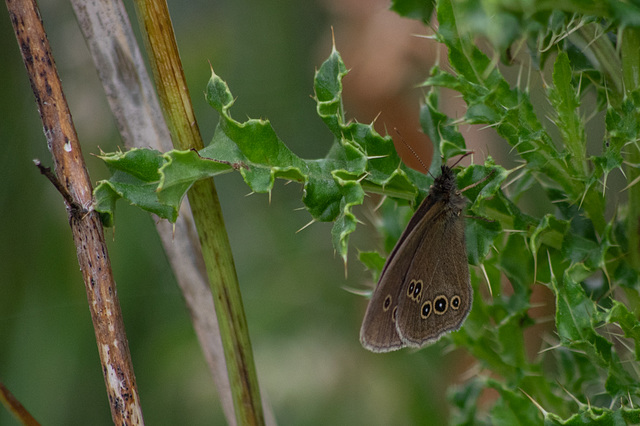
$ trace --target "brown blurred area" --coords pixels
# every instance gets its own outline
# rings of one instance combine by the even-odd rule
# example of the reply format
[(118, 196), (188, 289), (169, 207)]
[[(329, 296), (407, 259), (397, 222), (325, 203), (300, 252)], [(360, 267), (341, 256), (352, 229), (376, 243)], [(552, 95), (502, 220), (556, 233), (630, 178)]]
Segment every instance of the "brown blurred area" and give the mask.
[(421, 132), (419, 120), (419, 106), (423, 91), (416, 86), (424, 80), (436, 56), (436, 44), (415, 35), (424, 35), (426, 27), (417, 21), (401, 18), (389, 9), (390, 2), (382, 0), (324, 0), (325, 4), (333, 19), (336, 43), (349, 72), (343, 81), (345, 110), (348, 118), (365, 123), (375, 122), (375, 130), (382, 135), (388, 134), (392, 136), (397, 150), (406, 165), (422, 172), (426, 172), (416, 158), (399, 138), (395, 128), (426, 165), (430, 164), (433, 150), (428, 137)]
[[(390, 3), (385, 0), (324, 0), (324, 4), (331, 16), (336, 43), (349, 72), (343, 81), (344, 91), (344, 101), (347, 117), (365, 123), (373, 122), (377, 133), (391, 135), (398, 153), (407, 166), (424, 173), (425, 170), (420, 161), (428, 167), (431, 163), (433, 148), (430, 139), (422, 132), (419, 120), (420, 105), (428, 88), (418, 86), (429, 76), (429, 70), (437, 60), (446, 62), (446, 50), (434, 41), (423, 37), (431, 34), (431, 30), (418, 21), (401, 17), (389, 10)], [(440, 99), (442, 108), (452, 119), (464, 114), (465, 103), (455, 93), (443, 91)], [(463, 126), (459, 129), (465, 136), (468, 146), (484, 159), (483, 148), (486, 137), (471, 126)], [(431, 25), (438, 25), (434, 18)]]

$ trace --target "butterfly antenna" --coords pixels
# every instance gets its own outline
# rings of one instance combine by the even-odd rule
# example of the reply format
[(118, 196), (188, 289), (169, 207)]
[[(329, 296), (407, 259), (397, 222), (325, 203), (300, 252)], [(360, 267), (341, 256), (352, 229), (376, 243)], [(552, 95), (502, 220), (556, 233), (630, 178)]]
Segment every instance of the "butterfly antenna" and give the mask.
[(422, 160), (421, 158), (416, 152), (406, 141), (401, 134), (397, 128), (394, 128), (395, 131), (404, 145), (408, 148), (418, 161), (426, 172), (428, 174), (435, 178), (431, 173), (428, 168)]
[(468, 156), (473, 154), (474, 152), (475, 151), (470, 151), (463, 154), (460, 157), (451, 167), (452, 168), (459, 164), (461, 160)]

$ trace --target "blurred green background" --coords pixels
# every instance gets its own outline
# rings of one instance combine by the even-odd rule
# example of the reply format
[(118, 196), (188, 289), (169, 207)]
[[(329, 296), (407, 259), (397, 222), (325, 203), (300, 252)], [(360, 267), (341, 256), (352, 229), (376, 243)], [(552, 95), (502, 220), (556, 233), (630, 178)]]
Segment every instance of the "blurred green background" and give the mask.
[[(330, 224), (316, 224), (296, 234), (311, 218), (301, 207), (302, 186), (277, 182), (270, 203), (267, 194), (253, 195), (235, 172), (216, 179), (242, 290), (261, 385), (280, 425), (373, 425), (442, 423), (448, 415), (445, 388), (463, 372), (468, 361), (462, 352), (449, 352), (444, 341), (418, 352), (405, 351), (384, 355), (371, 354), (361, 347), (357, 337), (367, 300), (343, 288), (371, 288), (371, 275), (357, 262), (357, 250), (383, 249), (370, 222), (360, 227), (351, 240), (347, 277), (331, 245)], [(0, 140), (5, 153), (1, 157), (0, 220), (0, 379), (39, 421), (48, 425), (111, 424), (111, 418), (84, 289), (62, 199), (31, 162), (36, 157), (51, 165), (42, 127), (6, 9), (0, 18)], [(344, 85), (360, 83), (362, 55), (380, 66), (381, 73), (368, 76), (381, 84), (394, 77), (395, 58), (380, 44), (365, 45), (367, 31), (387, 40), (396, 39), (396, 30), (414, 24), (389, 12), (385, 1), (199, 1), (169, 2), (185, 72), (204, 140), (211, 139), (218, 115), (204, 102), (203, 92), (209, 76), (209, 63), (227, 83), (237, 100), (232, 112), (236, 119), (268, 117), (280, 137), (297, 154), (308, 159), (325, 155), (333, 139), (316, 114), (312, 96), (314, 71), (331, 52), (330, 27), (335, 26), (337, 46), (351, 72)], [(115, 231), (106, 231), (145, 419), (151, 425), (225, 424), (214, 387), (150, 215), (119, 202)], [(50, 0), (39, 5), (93, 182), (108, 176), (105, 166), (90, 154), (113, 150), (122, 144), (70, 5), (65, 1)], [(417, 118), (419, 93), (411, 87), (428, 74), (428, 67), (420, 66), (418, 72), (401, 75), (396, 92), (411, 93), (413, 113)], [(346, 101), (348, 116), (368, 123), (372, 111), (358, 111), (358, 101)], [(361, 218), (372, 218), (375, 199), (357, 212)], [(17, 424), (8, 412), (0, 408), (0, 425)], [(419, 41), (428, 55), (427, 41)]]

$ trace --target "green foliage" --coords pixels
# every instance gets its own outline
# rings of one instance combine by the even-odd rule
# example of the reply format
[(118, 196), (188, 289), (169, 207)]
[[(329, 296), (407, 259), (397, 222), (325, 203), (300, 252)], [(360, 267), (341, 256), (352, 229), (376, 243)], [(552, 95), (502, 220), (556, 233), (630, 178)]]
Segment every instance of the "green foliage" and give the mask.
[[(243, 123), (235, 121), (230, 114), (234, 99), (225, 82), (213, 73), (204, 95), (210, 105), (219, 112), (221, 118), (211, 143), (198, 153), (173, 151), (163, 154), (153, 151), (137, 150), (100, 156), (114, 173), (112, 179), (100, 182), (96, 189), (97, 209), (104, 217), (107, 225), (112, 224), (115, 201), (120, 198), (171, 221), (175, 221), (181, 200), (196, 180), (237, 169), (254, 192), (271, 192), (275, 178), (297, 181), (304, 185), (303, 203), (315, 220), (335, 222), (332, 231), (334, 247), (346, 259), (349, 234), (355, 231), (357, 220), (352, 211), (353, 206), (362, 204), (366, 190), (383, 193), (409, 200), (415, 204), (423, 196), (428, 178), (405, 167), (395, 151), (391, 138), (378, 135), (371, 125), (345, 121), (342, 109), (342, 79), (347, 70), (335, 49), (316, 73), (315, 88), (318, 114), (335, 136), (334, 144), (324, 159), (304, 160), (292, 153), (278, 137), (267, 120), (250, 119)], [(138, 169), (154, 171), (143, 176), (138, 173)]]
[[(634, 8), (620, 21), (610, 13), (621, 4), (607, 1), (609, 8), (585, 10), (597, 16), (581, 16), (548, 11), (541, 4), (526, 11), (509, 10), (505, 2), (454, 2), (449, 0), (438, 2), (438, 40), (448, 47), (451, 72), (436, 67), (424, 85), (432, 88), (445, 87), (459, 92), (468, 106), (464, 122), (492, 126), (525, 162), (519, 180), (536, 183), (558, 209), (538, 219), (523, 215), (514, 204), (498, 206), (484, 213), (502, 225), (502, 234), (494, 240), (493, 248), (499, 255), (485, 258), (483, 264), (494, 298), (475, 303), (468, 322), (453, 340), (467, 347), (482, 365), (501, 378), (478, 383), (473, 382), (461, 387), (453, 396), (453, 401), (478, 397), (477, 387), (490, 387), (499, 392), (498, 400), (489, 411), (493, 424), (583, 424), (636, 424), (640, 410), (632, 408), (640, 402), (636, 339), (632, 331), (639, 327), (637, 298), (638, 276), (624, 238), (627, 216), (636, 213), (620, 208), (610, 220), (605, 215), (607, 192), (604, 182), (611, 171), (623, 168), (624, 148), (638, 139), (636, 96), (625, 97), (615, 85), (606, 85), (620, 76), (606, 73), (606, 64), (597, 63), (589, 50), (578, 53), (567, 33), (605, 18), (610, 21), (598, 23), (601, 34), (616, 34), (616, 28), (640, 12)], [(518, 39), (532, 46), (546, 46), (552, 55), (536, 49), (532, 55), (541, 64), (553, 58), (552, 82), (546, 92), (552, 109), (551, 120), (561, 138), (555, 142), (535, 113), (527, 88), (511, 87), (501, 74), (496, 62), (484, 54), (474, 42), (480, 34), (488, 37), (499, 54)], [(529, 317), (531, 291), (538, 282), (550, 288), (555, 296), (555, 334), (545, 337), (550, 347), (533, 360), (526, 359), (523, 331), (535, 322)], [(585, 121), (579, 106), (589, 87), (595, 88), (599, 107), (606, 110), (606, 138), (598, 155), (587, 156)], [(457, 404), (462, 419), (479, 419), (477, 408), (467, 400)], [(512, 185), (507, 199), (520, 200), (529, 185)], [(523, 25), (525, 15), (548, 25), (537, 26), (535, 22)], [(514, 292), (507, 296), (503, 276), (508, 279)], [(493, 32), (506, 26), (509, 40)], [(425, 103), (431, 115), (438, 114), (431, 102)], [(620, 328), (629, 343), (616, 333)], [(630, 287), (625, 293), (617, 287), (621, 285)], [(604, 35), (604, 45), (612, 42)], [(496, 269), (503, 274), (487, 273)], [(489, 24), (494, 19), (502, 25)]]
[[(632, 249), (640, 204), (631, 190), (628, 205), (613, 206), (615, 214), (607, 213), (610, 196), (606, 184), (609, 174), (628, 165), (630, 184), (637, 174), (640, 98), (634, 87), (625, 87), (626, 67), (639, 69), (638, 57), (620, 57), (624, 34), (640, 25), (640, 7), (612, 0), (597, 2), (534, 2), (441, 0), (437, 2), (438, 29), (435, 38), (448, 49), (449, 66), (435, 66), (423, 85), (428, 88), (420, 120), (437, 153), (430, 170), (436, 170), (441, 160), (466, 152), (466, 143), (458, 127), (459, 123), (491, 126), (523, 165), (509, 171), (492, 160), (460, 170), (457, 183), (463, 188), (491, 174), (485, 183), (468, 191), (467, 248), (475, 293), (473, 308), (463, 328), (448, 339), (471, 352), (485, 373), (451, 391), (454, 421), (461, 424), (632, 424), (640, 421), (640, 340), (637, 252)], [(96, 188), (97, 208), (111, 224), (115, 200), (121, 197), (164, 218), (175, 220), (181, 199), (195, 180), (237, 170), (254, 192), (271, 192), (275, 177), (295, 181), (305, 186), (302, 201), (315, 220), (334, 222), (332, 236), (335, 249), (346, 259), (349, 237), (358, 223), (352, 208), (362, 203), (366, 191), (390, 196), (381, 206), (382, 232), (388, 250), (399, 235), (394, 204), (401, 200), (416, 207), (426, 192), (431, 178), (406, 168), (397, 156), (390, 138), (378, 135), (371, 126), (346, 120), (342, 105), (342, 79), (347, 70), (335, 48), (314, 76), (317, 113), (335, 137), (325, 159), (302, 160), (288, 149), (267, 120), (234, 121), (230, 113), (234, 99), (226, 83), (213, 73), (206, 90), (207, 101), (221, 116), (211, 144), (201, 151), (161, 153), (139, 150), (102, 156), (115, 174)], [(552, 120), (543, 124), (530, 97), (529, 88), (511, 84), (501, 75), (500, 60), (510, 66), (511, 46), (528, 46), (533, 65), (552, 66), (551, 82), (545, 87)], [(555, 296), (555, 329), (543, 336), (525, 337), (524, 332), (539, 321), (533, 318), (531, 297), (535, 287), (544, 287)], [(588, 155), (586, 121), (582, 107), (586, 96), (592, 95), (606, 134), (597, 155)], [(467, 106), (464, 118), (455, 121), (439, 110), (439, 89), (458, 91)], [(432, 3), (395, 0), (392, 7), (402, 15), (428, 22)], [(536, 188), (553, 209), (535, 217), (522, 211), (521, 202)], [(384, 262), (376, 252), (362, 252), (359, 259), (377, 276)], [(487, 410), (477, 405), (485, 389), (493, 389), (498, 396)], [(486, 38), (496, 53), (491, 57), (478, 47), (479, 36)], [(537, 357), (527, 355), (532, 345)], [(556, 140), (548, 131), (555, 126)]]
[(392, 10), (401, 16), (421, 20), (425, 23), (429, 23), (435, 7), (435, 0), (392, 0), (391, 9)]

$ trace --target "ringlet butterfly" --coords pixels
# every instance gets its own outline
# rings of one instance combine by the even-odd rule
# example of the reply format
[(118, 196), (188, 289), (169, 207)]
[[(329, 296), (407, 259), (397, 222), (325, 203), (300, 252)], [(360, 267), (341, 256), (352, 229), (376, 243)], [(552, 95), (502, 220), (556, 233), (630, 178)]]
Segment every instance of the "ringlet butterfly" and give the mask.
[(445, 333), (458, 330), (470, 312), (473, 296), (470, 280), (465, 240), (465, 225), (462, 213), (467, 201), (461, 193), (487, 179), (490, 175), (462, 190), (458, 190), (455, 174), (451, 167), (442, 164), (440, 176), (436, 177), (427, 196), (416, 211), (387, 259), (366, 311), (360, 333), (360, 340), (364, 348), (374, 352), (387, 352), (406, 347), (420, 347), (437, 340)]

